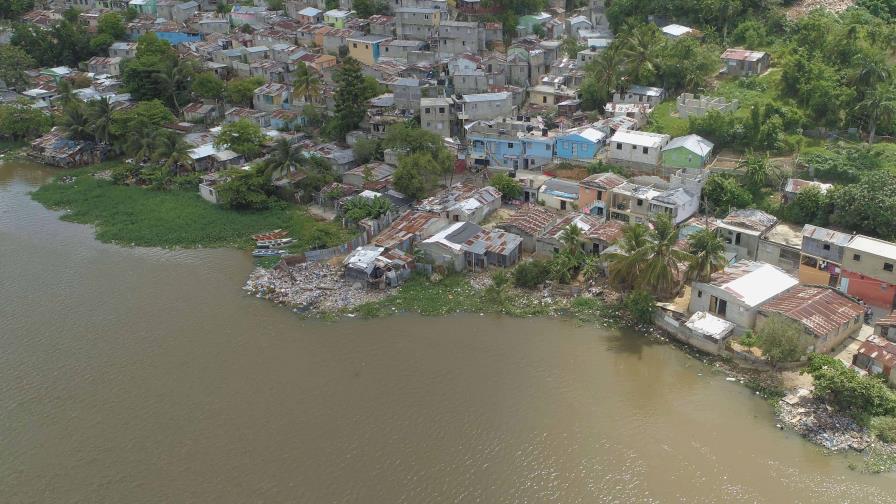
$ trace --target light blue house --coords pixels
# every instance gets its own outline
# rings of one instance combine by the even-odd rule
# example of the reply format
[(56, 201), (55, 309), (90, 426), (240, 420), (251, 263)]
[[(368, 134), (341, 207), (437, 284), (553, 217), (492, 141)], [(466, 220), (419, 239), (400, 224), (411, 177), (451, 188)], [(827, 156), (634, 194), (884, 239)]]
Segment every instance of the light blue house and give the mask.
[(553, 160), (555, 139), (553, 136), (543, 135), (539, 132), (533, 132), (521, 138), (524, 150), (524, 155), (520, 167), (525, 170), (532, 170), (539, 169), (543, 166), (548, 164)]
[(523, 141), (515, 136), (499, 134), (495, 135), (479, 133), (472, 133), (467, 136), (470, 144), (470, 157), (476, 165), (514, 170), (523, 168), (524, 146)]
[(568, 131), (564, 134), (557, 137), (555, 143), (556, 156), (561, 159), (566, 160), (571, 160), (588, 161), (592, 160), (605, 145), (606, 136), (603, 132), (591, 127), (586, 127)]

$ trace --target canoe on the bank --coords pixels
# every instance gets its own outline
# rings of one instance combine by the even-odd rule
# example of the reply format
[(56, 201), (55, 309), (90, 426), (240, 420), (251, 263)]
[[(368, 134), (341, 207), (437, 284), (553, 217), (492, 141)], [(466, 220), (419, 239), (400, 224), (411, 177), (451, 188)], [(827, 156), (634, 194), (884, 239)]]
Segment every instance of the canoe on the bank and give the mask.
[(285, 250), (269, 249), (255, 249), (252, 253), (252, 257), (268, 257), (279, 256), (283, 255), (287, 253)]
[(283, 239), (261, 240), (256, 242), (257, 248), (263, 249), (274, 248), (284, 246), (289, 244), (295, 241), (291, 238), (281, 238)]
[(272, 240), (286, 238), (289, 232), (281, 229), (277, 229), (269, 232), (252, 235), (252, 239), (256, 241)]

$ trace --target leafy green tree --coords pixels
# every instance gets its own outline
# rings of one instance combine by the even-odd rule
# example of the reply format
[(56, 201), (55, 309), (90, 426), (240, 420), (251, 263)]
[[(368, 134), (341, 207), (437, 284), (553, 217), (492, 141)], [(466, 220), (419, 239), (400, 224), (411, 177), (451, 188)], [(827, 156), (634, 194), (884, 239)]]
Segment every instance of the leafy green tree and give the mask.
[(678, 238), (678, 231), (668, 214), (658, 214), (652, 230), (645, 231), (642, 225), (627, 225), (620, 243), (621, 253), (606, 254), (609, 264), (611, 281), (649, 291), (658, 297), (665, 298), (671, 297), (678, 290), (681, 280), (681, 265), (690, 264), (694, 259), (689, 253), (675, 248)]
[(520, 263), (513, 271), (513, 277), (514, 285), (521, 288), (529, 289), (533, 289), (544, 283), (550, 277), (550, 265), (549, 261), (539, 260), (531, 260)]
[(229, 173), (230, 179), (217, 186), (217, 191), (221, 204), (229, 208), (247, 210), (265, 209), (270, 207), (273, 190), (269, 177), (265, 176), (261, 171), (252, 169), (248, 171), (234, 170)]
[(125, 38), (126, 34), (126, 29), (123, 18), (117, 12), (108, 12), (101, 15), (98, 20), (97, 29), (97, 33), (101, 35), (108, 35), (114, 40), (120, 40)]
[(179, 63), (176, 53), (167, 41), (158, 39), (153, 33), (148, 33), (138, 38), (136, 57), (128, 61), (123, 71), (122, 78), (125, 87), (137, 101), (159, 99), (164, 101), (176, 108), (179, 94), (189, 91), (188, 66), (185, 62)]
[(344, 60), (334, 73), (333, 77), (336, 87), (334, 99), (336, 103), (332, 134), (337, 138), (343, 139), (348, 132), (356, 129), (364, 117), (366, 109), (366, 100), (370, 98), (365, 87), (364, 81), (359, 62), (349, 57)]
[(90, 45), (91, 51), (95, 54), (105, 54), (111, 46), (115, 41), (112, 37), (106, 34), (100, 34), (95, 36), (90, 39)]
[(357, 162), (361, 164), (365, 164), (378, 159), (382, 159), (383, 155), (383, 151), (380, 141), (374, 138), (362, 138), (357, 141), (353, 147), (353, 151)]
[(11, 44), (20, 48), (26, 52), (41, 66), (55, 66), (62, 65), (75, 66), (80, 62), (94, 55), (90, 43), (90, 38), (83, 27), (76, 21), (63, 20), (57, 23), (47, 30), (31, 24), (18, 24), (14, 28)]
[(252, 105), (253, 98), (255, 89), (261, 86), (265, 83), (264, 79), (260, 77), (251, 77), (242, 79), (234, 79), (230, 81), (225, 85), (224, 94), (224, 98), (226, 102), (232, 105), (244, 107), (248, 107)]
[(814, 387), (813, 395), (825, 401), (838, 410), (858, 419), (865, 419), (878, 416), (896, 416), (896, 393), (877, 377), (860, 375), (848, 367), (840, 360), (831, 356), (812, 352), (809, 357), (805, 372), (812, 376)]
[(758, 345), (766, 359), (771, 363), (775, 365), (786, 362), (792, 362), (796, 361), (807, 352), (808, 347), (812, 344), (811, 338), (807, 335), (800, 324), (779, 314), (772, 314), (755, 333), (759, 341)]
[(583, 109), (588, 110), (603, 109), (604, 105), (611, 99), (614, 91), (619, 85), (624, 75), (626, 55), (620, 42), (614, 42), (591, 63), (585, 67), (586, 74), (580, 92)]
[(28, 80), (25, 71), (35, 66), (35, 61), (28, 53), (19, 47), (12, 45), (0, 45), (0, 81), (4, 82), (8, 87), (23, 90), (27, 84)]
[(191, 89), (194, 95), (204, 99), (221, 100), (224, 95), (224, 82), (211, 72), (204, 72), (195, 75), (192, 80)]
[(635, 321), (644, 324), (650, 324), (653, 320), (653, 315), (656, 309), (655, 301), (649, 292), (642, 290), (635, 290), (626, 295), (623, 303), (626, 309)]
[(246, 119), (241, 119), (234, 122), (230, 123), (224, 125), (214, 142), (215, 148), (220, 148), (225, 147), (250, 159), (257, 157), (265, 141), (265, 137), (259, 126), (255, 123)]
[(697, 281), (708, 282), (712, 274), (724, 268), (727, 263), (724, 244), (718, 234), (706, 227), (688, 236), (688, 250), (693, 258), (688, 269), (689, 276)]
[(670, 92), (679, 90), (698, 91), (706, 86), (707, 80), (718, 72), (718, 51), (715, 47), (702, 44), (696, 39), (692, 37), (682, 37), (662, 44), (658, 50), (660, 55), (657, 64), (657, 73), (661, 84)]
[(864, 114), (867, 119), (868, 133), (869, 136), (868, 141), (869, 145), (874, 143), (876, 133), (878, 124), (882, 123), (892, 128), (893, 123), (896, 118), (896, 85), (892, 81), (879, 85), (871, 90), (863, 101), (858, 104), (857, 109)]
[(132, 135), (148, 137), (163, 126), (172, 122), (176, 119), (170, 110), (159, 100), (139, 101), (134, 107), (115, 111), (112, 113), (111, 132), (114, 137), (124, 139)]
[(504, 173), (498, 173), (490, 177), (489, 184), (496, 188), (502, 195), (503, 200), (508, 201), (520, 199), (523, 193), (522, 187), (518, 181)]
[(732, 209), (748, 207), (752, 202), (753, 198), (749, 191), (741, 185), (737, 179), (729, 175), (715, 173), (709, 176), (703, 190), (702, 194), (704, 201), (705, 210), (716, 215), (726, 214)]
[(384, 0), (354, 0), (352, 4), (352, 8), (357, 14), (359, 18), (368, 18), (373, 15), (385, 15), (390, 13), (389, 3)]
[(746, 186), (752, 191), (757, 192), (768, 184), (776, 174), (776, 170), (772, 165), (767, 155), (760, 155), (750, 152), (742, 159), (737, 163), (737, 169), (742, 171)]
[(34, 0), (6, 0), (0, 3), (0, 19), (8, 19), (15, 20), (19, 19), (21, 15), (33, 9), (34, 7)]
[(405, 156), (399, 160), (398, 166), (393, 175), (393, 184), (398, 191), (409, 197), (416, 199), (421, 199), (426, 195), (433, 185), (427, 181), (432, 179), (426, 173), (435, 169), (435, 162), (429, 154), (423, 153), (418, 153)]
[(507, 291), (511, 282), (512, 277), (505, 269), (499, 269), (491, 274), (491, 284), (485, 289), (484, 294), (487, 299), (502, 311), (507, 307)]
[(789, 204), (784, 209), (787, 220), (800, 224), (811, 223), (817, 225), (826, 225), (830, 209), (828, 203), (827, 195), (814, 186), (809, 186), (803, 188)]
[(850, 185), (837, 185), (827, 192), (832, 210), (829, 222), (850, 231), (881, 237), (888, 240), (896, 238), (896, 219), (892, 219), (896, 212), (896, 177), (887, 172), (877, 171), (863, 174), (858, 182)]
[(578, 42), (574, 37), (566, 37), (561, 44), (560, 49), (565, 56), (571, 59), (576, 59), (579, 52), (585, 49), (586, 47)]
[(51, 117), (39, 110), (32, 107), (30, 103), (25, 101), (17, 103), (0, 105), (0, 137), (17, 140), (22, 139), (31, 139), (39, 136), (47, 132), (52, 126), (52, 121)]

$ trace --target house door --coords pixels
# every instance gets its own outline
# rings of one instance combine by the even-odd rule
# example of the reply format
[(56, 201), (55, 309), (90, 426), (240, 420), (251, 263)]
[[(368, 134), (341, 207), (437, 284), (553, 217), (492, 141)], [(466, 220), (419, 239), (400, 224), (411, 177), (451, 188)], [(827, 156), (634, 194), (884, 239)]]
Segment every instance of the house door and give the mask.
[(714, 296), (710, 296), (709, 311), (724, 318), (726, 314), (727, 310), (727, 301)]
[(564, 200), (560, 200), (560, 209), (562, 210), (566, 210), (566, 201)]
[(839, 290), (842, 292), (846, 293), (848, 292), (848, 288), (849, 278), (845, 278), (841, 277), (840, 281)]
[(526, 202), (530, 202), (530, 192), (526, 191), (524, 193), (524, 201)]

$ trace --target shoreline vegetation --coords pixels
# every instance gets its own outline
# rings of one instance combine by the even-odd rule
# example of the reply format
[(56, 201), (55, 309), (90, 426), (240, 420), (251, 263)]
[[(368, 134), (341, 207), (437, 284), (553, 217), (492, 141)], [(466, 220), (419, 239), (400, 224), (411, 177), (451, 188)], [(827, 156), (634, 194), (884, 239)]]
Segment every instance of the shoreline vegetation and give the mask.
[(66, 172), (31, 193), (32, 198), (49, 209), (65, 211), (61, 218), (66, 221), (94, 225), (97, 241), (128, 246), (139, 246), (169, 248), (216, 248), (225, 247), (246, 250), (253, 247), (252, 234), (278, 228), (289, 231), (296, 241), (287, 248), (296, 253), (316, 247), (337, 245), (351, 238), (351, 232), (334, 223), (317, 220), (301, 207), (281, 202), (265, 210), (234, 210), (211, 204), (202, 199), (197, 192), (177, 189), (155, 190), (149, 188), (116, 184), (95, 175), (111, 165), (103, 164)]

